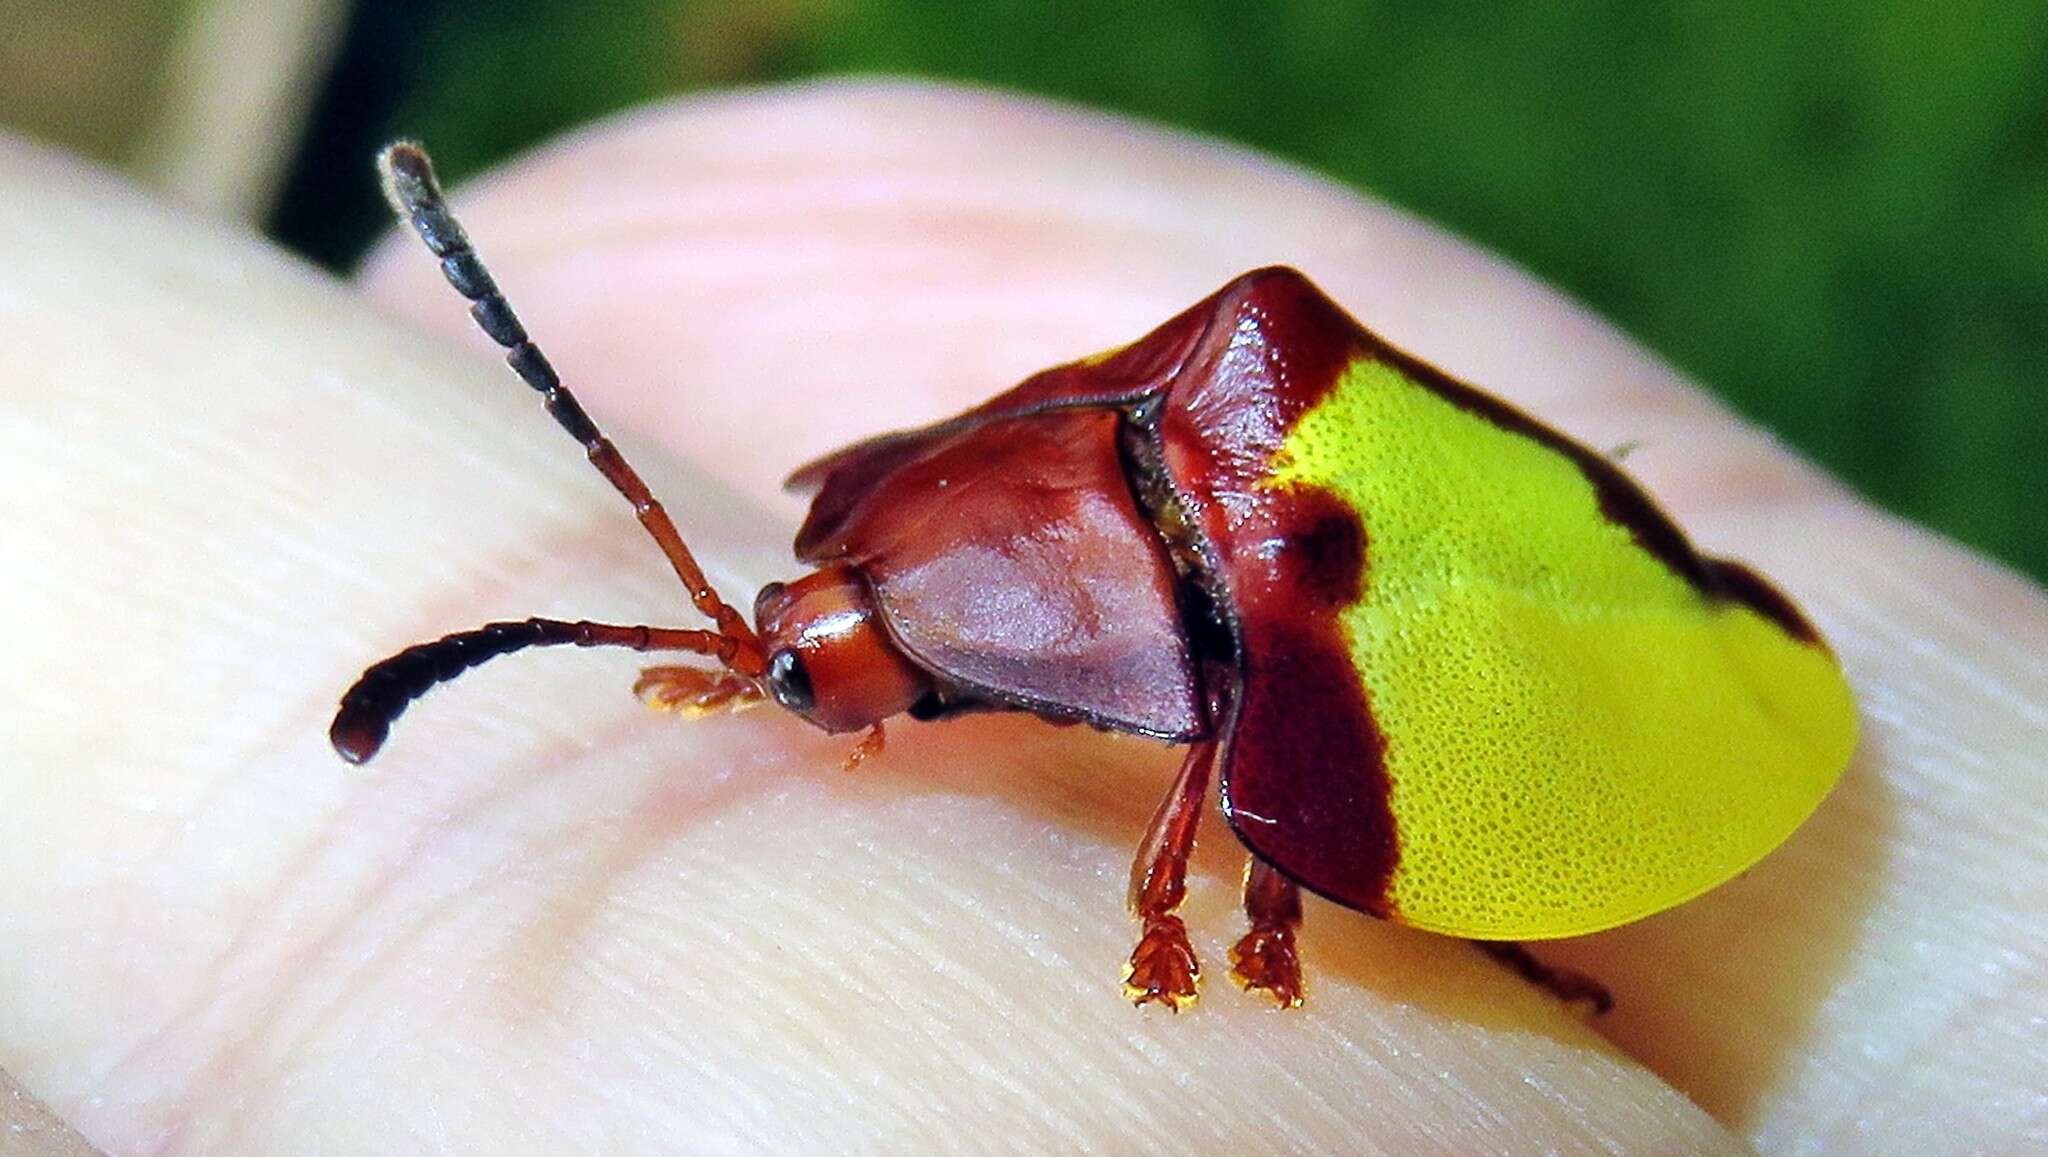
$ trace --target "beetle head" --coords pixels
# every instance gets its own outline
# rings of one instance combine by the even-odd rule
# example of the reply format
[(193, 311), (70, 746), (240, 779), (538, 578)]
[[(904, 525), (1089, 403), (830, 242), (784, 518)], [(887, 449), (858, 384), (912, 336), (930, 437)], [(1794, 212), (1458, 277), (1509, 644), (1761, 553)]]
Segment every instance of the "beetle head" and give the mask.
[(762, 683), (779, 704), (831, 734), (865, 729), (909, 708), (932, 689), (929, 676), (905, 657), (879, 620), (868, 583), (854, 567), (833, 563), (790, 584), (775, 583), (763, 588), (756, 600), (755, 619), (769, 665)]

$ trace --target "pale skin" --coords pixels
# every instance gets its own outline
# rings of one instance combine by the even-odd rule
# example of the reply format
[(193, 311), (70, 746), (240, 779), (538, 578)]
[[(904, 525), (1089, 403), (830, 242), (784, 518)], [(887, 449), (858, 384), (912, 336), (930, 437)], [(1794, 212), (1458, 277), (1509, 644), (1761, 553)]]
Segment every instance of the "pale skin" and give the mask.
[(1064, 109), (944, 89), (838, 85), (691, 102), (634, 114), (453, 193), (456, 206), (535, 336), (670, 508), (729, 599), (798, 573), (785, 554), (800, 504), (775, 488), (787, 468), (849, 439), (954, 412), (1041, 366), (1128, 340), (1250, 265), (1296, 263), (1376, 330), (1599, 446), (1641, 442), (1627, 463), (1702, 544), (1778, 578), (1833, 640), (1859, 693), (1866, 738), (1841, 787), (1793, 841), (1739, 881), (1665, 916), (1537, 952), (1605, 980), (1618, 1008), (1593, 1024), (1459, 942), (1385, 925), (1311, 898), (1300, 935), (1308, 1002), (1283, 1012), (1227, 983), (1242, 855), (1212, 813), (1180, 909), (1205, 968), (1202, 1001), (1182, 1015), (1126, 1003), (1117, 976), (1136, 929), (1123, 908), (1129, 857), (1178, 760), (1172, 749), (1014, 717), (892, 727), (885, 752), (843, 773), (851, 738), (830, 739), (769, 708), (689, 722), (647, 711), (627, 691), (640, 664), (624, 652), (516, 656), (426, 698), (366, 769), (345, 768), (323, 738), (335, 697), (364, 664), (417, 638), (526, 613), (700, 626), (630, 514), (486, 347), (412, 239), (380, 249), (356, 291), (46, 153), (0, 145), (0, 527), (0, 682), (8, 749), (0, 785), (0, 1067), (89, 1139), (114, 1151), (1077, 1149), (1428, 1151), (2024, 1148), (2044, 1137), (2043, 748), (2048, 609), (2031, 583), (1865, 506), (1580, 309), (1501, 262), (1388, 209), (1249, 156)]

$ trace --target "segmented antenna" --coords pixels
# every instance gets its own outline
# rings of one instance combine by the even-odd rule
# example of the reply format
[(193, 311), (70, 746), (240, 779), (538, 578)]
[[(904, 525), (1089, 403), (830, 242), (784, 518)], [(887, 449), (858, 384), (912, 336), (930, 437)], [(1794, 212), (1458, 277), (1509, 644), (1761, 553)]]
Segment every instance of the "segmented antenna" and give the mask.
[(668, 559), (696, 605), (740, 651), (728, 659), (740, 673), (755, 677), (765, 670), (757, 639), (745, 618), (716, 594), (660, 503), (560, 380), (549, 361), (529, 336), (449, 209), (426, 152), (417, 143), (402, 141), (387, 147), (378, 159), (384, 190), (395, 211), (410, 224), (437, 258), (450, 285), (473, 303), (470, 312), (477, 325), (507, 352), (506, 361), (543, 399), (545, 408), (571, 437), (581, 443), (594, 466), (633, 505), (636, 515)]
[(532, 618), (521, 621), (496, 622), (407, 648), (369, 668), (344, 695), (329, 737), (338, 752), (351, 763), (365, 762), (381, 748), (392, 724), (412, 702), (432, 688), (494, 658), (528, 648), (564, 645), (584, 647), (616, 646), (638, 651), (677, 650), (717, 656), (727, 641), (713, 631), (632, 626)]
[(542, 397), (545, 410), (584, 448), (591, 463), (629, 503), (688, 591), (694, 606), (716, 625), (713, 631), (536, 619), (495, 623), (410, 647), (371, 667), (344, 696), (329, 737), (343, 757), (358, 763), (375, 755), (398, 716), (427, 690), (493, 658), (527, 648), (561, 645), (626, 647), (637, 651), (678, 650), (713, 656), (738, 675), (758, 679), (767, 668), (759, 640), (743, 616), (714, 591), (662, 505), (560, 379), (546, 357), (529, 336), (449, 208), (424, 149), (404, 140), (387, 147), (377, 160), (386, 198), (438, 259), (449, 283), (471, 302), (471, 318), (503, 349), (510, 367)]

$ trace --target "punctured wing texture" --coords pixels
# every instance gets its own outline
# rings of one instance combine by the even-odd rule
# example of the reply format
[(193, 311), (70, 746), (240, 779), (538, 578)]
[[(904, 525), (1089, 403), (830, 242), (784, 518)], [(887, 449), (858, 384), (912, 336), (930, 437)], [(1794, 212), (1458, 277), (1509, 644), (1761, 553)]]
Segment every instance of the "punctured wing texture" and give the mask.
[(1701, 556), (1647, 497), (1606, 460), (1498, 401), (1384, 345), (1292, 271), (1266, 271), (1223, 293), (1212, 340), (1173, 386), (1168, 441), (1236, 439), (1228, 454), (1183, 452), (1176, 477), (1196, 496), (1236, 605), (1245, 652), (1244, 705), (1222, 766), (1227, 811), (1252, 850), (1319, 892), (1406, 924), (1481, 939), (1541, 939), (1599, 931), (1674, 906), (1744, 871), (1808, 817), (1841, 774), (1855, 743), (1855, 710), (1837, 662), (1790, 603), (1747, 569)]

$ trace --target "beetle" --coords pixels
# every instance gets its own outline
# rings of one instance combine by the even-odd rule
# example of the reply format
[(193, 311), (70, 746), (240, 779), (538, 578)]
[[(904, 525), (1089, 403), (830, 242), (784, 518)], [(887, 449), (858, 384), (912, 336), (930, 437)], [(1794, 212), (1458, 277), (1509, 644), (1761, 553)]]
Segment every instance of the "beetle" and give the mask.
[(1842, 773), (1856, 742), (1855, 706), (1837, 660), (1808, 619), (1768, 581), (1743, 564), (1701, 553), (1616, 462), (1378, 338), (1292, 268), (1248, 272), (1128, 346), (1040, 373), (957, 417), (855, 444), (797, 470), (790, 485), (815, 494), (794, 546), (810, 573), (760, 591), (751, 624), (711, 587), (667, 513), (535, 347), (451, 213), (424, 150), (401, 141), (379, 157), (386, 191), (519, 375), (637, 513), (711, 627), (688, 629), (535, 619), (491, 624), (410, 647), (371, 667), (345, 695), (329, 735), (352, 763), (375, 755), (394, 720), (426, 690), (498, 655), (561, 644), (693, 652), (719, 665), (650, 667), (634, 686), (651, 704), (699, 713), (768, 699), (830, 733), (865, 732), (854, 761), (880, 748), (882, 722), (1004, 710), (1148, 737), (1187, 749), (1134, 862), (1129, 899), (1141, 931), (1125, 971), (1127, 996), (1178, 1010), (1194, 998), (1200, 969), (1179, 916), (1187, 860), (1214, 779), (1224, 818), (1250, 855), (1242, 894), (1250, 928), (1230, 952), (1234, 978), (1286, 1007), (1300, 1003), (1301, 888), (1382, 919), (1473, 940), (1562, 995), (1607, 1001), (1596, 982), (1535, 963), (1519, 942), (1593, 933), (1673, 907), (1743, 872), (1801, 825)]

